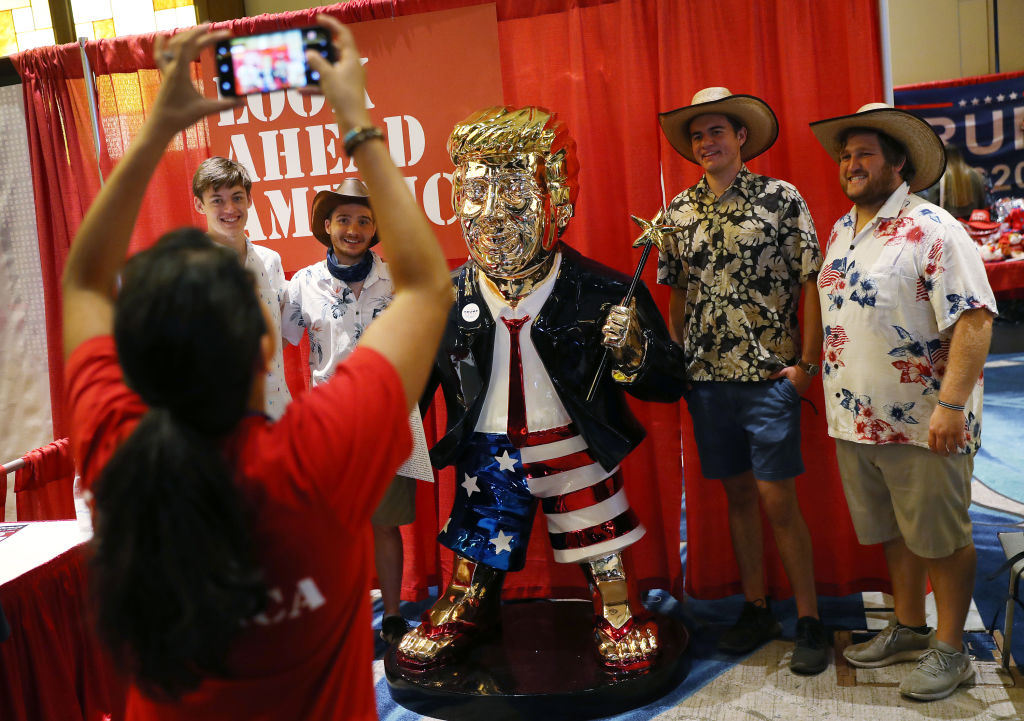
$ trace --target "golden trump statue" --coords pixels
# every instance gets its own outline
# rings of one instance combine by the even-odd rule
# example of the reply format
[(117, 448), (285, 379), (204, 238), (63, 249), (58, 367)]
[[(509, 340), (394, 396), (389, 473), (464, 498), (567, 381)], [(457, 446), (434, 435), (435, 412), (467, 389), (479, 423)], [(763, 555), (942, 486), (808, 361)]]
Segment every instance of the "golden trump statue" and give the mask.
[[(452, 582), (416, 628), (405, 635), (396, 651), (399, 665), (412, 670), (443, 666), (496, 628), (505, 573), (522, 569), (537, 502), (541, 504), (556, 562), (580, 564), (594, 597), (594, 646), (605, 669), (616, 674), (642, 673), (652, 665), (659, 649), (657, 626), (635, 597), (620, 553), (644, 535), (644, 528), (628, 502), (618, 464), (646, 435), (626, 404), (624, 392), (643, 400), (676, 402), (683, 390), (682, 360), (646, 287), (639, 283), (634, 304), (621, 306), (631, 279), (584, 256), (558, 240), (571, 219), (577, 193), (575, 143), (557, 117), (544, 109), (492, 107), (473, 114), (454, 128), (447, 145), (454, 167), (453, 202), (471, 258), (452, 277), (458, 295), (437, 358), (429, 399), (439, 383), (447, 404), (447, 431), (430, 452), (434, 467), (456, 465), (456, 500), (438, 541), (456, 554)], [(608, 370), (593, 382), (606, 348), (612, 358)]]

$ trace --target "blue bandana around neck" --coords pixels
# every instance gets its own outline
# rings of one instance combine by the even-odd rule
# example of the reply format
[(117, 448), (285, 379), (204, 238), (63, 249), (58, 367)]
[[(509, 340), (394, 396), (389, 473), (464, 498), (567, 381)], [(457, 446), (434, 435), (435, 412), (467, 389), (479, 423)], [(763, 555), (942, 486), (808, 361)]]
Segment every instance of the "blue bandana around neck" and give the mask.
[(368, 276), (373, 264), (373, 253), (369, 251), (365, 253), (360, 261), (350, 266), (340, 265), (335, 258), (332, 247), (327, 250), (326, 262), (328, 270), (333, 277), (348, 284), (362, 282)]

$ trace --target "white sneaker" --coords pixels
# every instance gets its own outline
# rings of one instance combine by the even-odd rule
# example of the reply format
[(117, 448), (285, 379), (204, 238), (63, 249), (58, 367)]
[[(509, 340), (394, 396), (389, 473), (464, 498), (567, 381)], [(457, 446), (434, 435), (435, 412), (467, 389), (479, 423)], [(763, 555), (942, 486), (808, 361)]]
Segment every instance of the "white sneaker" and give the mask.
[(846, 647), (842, 654), (852, 666), (864, 668), (876, 668), (900, 662), (918, 660), (929, 648), (935, 633), (933, 629), (929, 629), (929, 634), (920, 634), (907, 627), (899, 625), (893, 618), (889, 625), (868, 641)]
[(913, 672), (904, 679), (900, 686), (901, 694), (911, 698), (928, 701), (945, 698), (954, 692), (960, 685), (973, 682), (975, 675), (975, 668), (966, 650), (958, 651), (951, 646), (940, 641), (935, 641), (932, 647), (922, 656)]

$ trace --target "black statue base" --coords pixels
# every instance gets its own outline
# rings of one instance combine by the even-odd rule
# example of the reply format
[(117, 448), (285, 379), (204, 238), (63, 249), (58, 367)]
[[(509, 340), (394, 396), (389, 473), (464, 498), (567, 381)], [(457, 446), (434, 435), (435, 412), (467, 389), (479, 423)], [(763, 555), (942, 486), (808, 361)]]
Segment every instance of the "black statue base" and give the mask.
[(398, 666), (395, 645), (387, 650), (384, 660), (386, 676), (392, 698), (399, 704), (419, 714), (449, 721), (513, 721), (549, 718), (580, 720), (593, 719), (621, 713), (653, 702), (680, 684), (690, 669), (685, 653), (690, 637), (682, 622), (654, 613), (659, 629), (660, 652), (654, 667), (645, 674), (621, 677), (608, 674), (599, 664), (592, 639), (592, 605), (589, 601), (540, 601), (506, 602), (502, 608), (502, 633), (472, 648), (463, 660), (440, 669), (417, 673)]

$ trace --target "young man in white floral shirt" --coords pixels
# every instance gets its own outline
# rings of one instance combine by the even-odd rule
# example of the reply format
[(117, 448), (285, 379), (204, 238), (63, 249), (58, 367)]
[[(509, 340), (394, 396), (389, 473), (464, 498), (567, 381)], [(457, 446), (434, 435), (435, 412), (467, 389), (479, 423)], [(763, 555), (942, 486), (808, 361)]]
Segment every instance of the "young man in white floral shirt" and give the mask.
[[(282, 306), (282, 330), (284, 338), (296, 345), (306, 333), (310, 346), (309, 364), (313, 386), (327, 381), (341, 360), (351, 353), (367, 326), (388, 307), (392, 297), (393, 285), (386, 263), (370, 249), (377, 241), (374, 216), (366, 186), (357, 178), (346, 178), (335, 191), (320, 191), (312, 201), (312, 234), (328, 249), (324, 260), (296, 272), (286, 286)], [(404, 554), (399, 526), (414, 522), (416, 480), (397, 475), (371, 519), (374, 535), (376, 569), (382, 597), (383, 617), (380, 636), (389, 643), (396, 643), (409, 628), (400, 611), (400, 596)]]
[[(194, 209), (207, 218), (207, 234), (216, 242), (237, 252), (242, 263), (254, 276), (259, 297), (273, 326), (272, 337), (279, 337), (281, 321), (281, 302), (285, 281), (280, 255), (269, 248), (252, 243), (244, 233), (251, 204), (251, 179), (245, 168), (239, 163), (216, 155), (204, 161), (195, 171), (192, 182)], [(266, 414), (275, 420), (280, 417), (291, 398), (284, 376), (282, 349), (279, 342), (267, 373), (265, 407)]]
[[(871, 103), (852, 114), (810, 124), (817, 138), (839, 164), (839, 184), (854, 206), (832, 229), (818, 284), (825, 328), (824, 388), (829, 432), (836, 440), (839, 467), (857, 537), (862, 544), (882, 543), (892, 581), (895, 617), (874, 639), (847, 647), (843, 653), (854, 667), (878, 667), (901, 661), (918, 660), (917, 668), (900, 683), (901, 694), (921, 700), (941, 699), (974, 678), (974, 668), (962, 644), (962, 631), (972, 597), (976, 560), (968, 511), (974, 454), (980, 445), (983, 365), (989, 348), (995, 301), (976, 245), (949, 213), (913, 194), (940, 179), (946, 162), (942, 143), (925, 121), (881, 103)], [(926, 577), (931, 579), (937, 610), (937, 629), (927, 627), (925, 609)]]
[[(782, 633), (765, 596), (760, 506), (764, 508), (795, 597), (799, 617), (790, 669), (801, 674), (818, 674), (828, 666), (827, 635), (818, 615), (811, 538), (797, 500), (795, 477), (805, 472), (801, 454), (800, 417), (801, 397), (819, 371), (822, 331), (815, 281), (822, 259), (810, 214), (799, 192), (789, 183), (751, 173), (743, 163), (770, 148), (778, 134), (778, 123), (770, 107), (757, 97), (731, 94), (727, 88), (707, 88), (694, 95), (691, 105), (661, 114), (661, 126), (677, 153), (704, 168), (702, 181), (679, 194), (669, 205), (665, 219), (683, 230), (660, 254), (658, 282), (670, 286), (670, 324), (674, 339), (684, 347), (690, 389), (685, 396), (692, 419), (703, 476), (721, 480), (727, 497), (730, 532), (746, 602), (737, 623), (719, 639), (720, 651), (743, 654)], [(802, 290), (804, 308), (802, 338), (796, 316)]]

